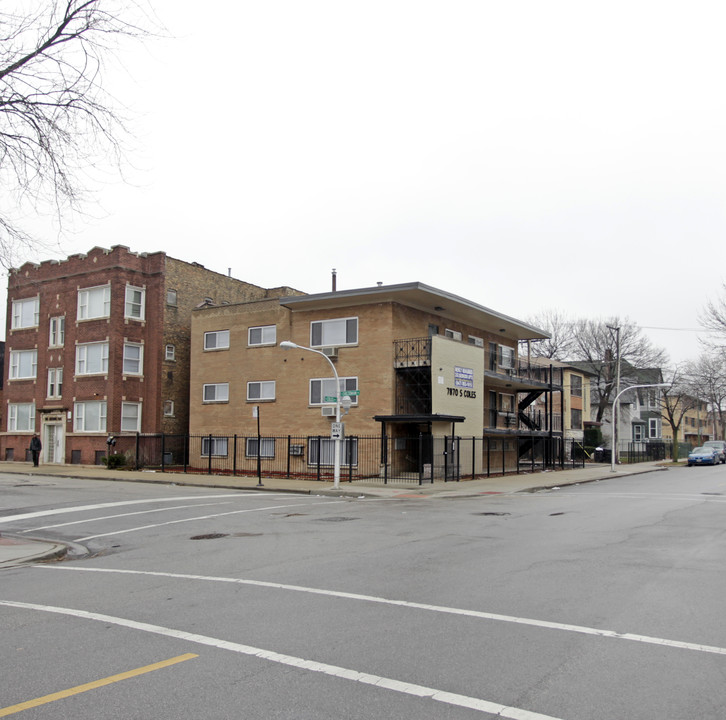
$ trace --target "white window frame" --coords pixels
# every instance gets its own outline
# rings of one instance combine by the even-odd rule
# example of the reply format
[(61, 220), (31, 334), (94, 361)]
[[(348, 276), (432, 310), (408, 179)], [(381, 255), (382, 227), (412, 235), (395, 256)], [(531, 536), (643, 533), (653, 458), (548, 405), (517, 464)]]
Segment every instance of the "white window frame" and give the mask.
[(498, 348), (498, 366), (505, 369), (510, 370), (515, 368), (516, 357), (514, 348), (509, 346), (499, 345)]
[[(320, 437), (319, 442), (317, 437), (308, 437), (307, 450), (307, 459), (308, 465), (317, 465), (318, 461), (318, 446), (320, 449), (320, 466), (334, 466), (334, 455), (335, 441), (328, 437)], [(344, 441), (341, 445), (341, 466), (358, 465), (358, 438), (354, 437), (346, 437)]]
[(64, 347), (65, 325), (65, 316), (58, 316), (56, 317), (51, 317), (49, 325), (49, 347)]
[(173, 400), (165, 400), (163, 407), (163, 413), (164, 417), (175, 417), (175, 411), (174, 413), (175, 408)]
[(311, 321), (310, 326), (310, 345), (315, 348), (333, 346), (331, 347), (349, 346), (358, 344), (359, 331), (359, 324), (358, 317), (347, 317), (343, 318), (339, 318), (316, 321)]
[(444, 334), (445, 337), (458, 341), (462, 341), (463, 336), (461, 332), (451, 329), (446, 328)]
[[(134, 286), (127, 283), (125, 291), (124, 318), (139, 321), (145, 321), (145, 297), (146, 291), (145, 287)], [(134, 296), (137, 292), (141, 298), (137, 300)]]
[(166, 293), (166, 305), (177, 307), (177, 291), (174, 289), (168, 289)]
[(645, 426), (637, 423), (633, 425), (633, 442), (639, 442), (643, 441), (644, 430)]
[[(120, 428), (122, 432), (141, 432), (142, 407), (142, 402), (121, 402), (121, 424)], [(135, 415), (129, 415), (127, 411), (131, 408), (135, 408), (136, 412)], [(132, 420), (131, 425), (126, 421)]]
[(9, 380), (35, 379), (37, 376), (37, 356), (38, 354), (36, 349), (26, 349), (24, 350), (14, 350), (10, 351), (9, 366)]
[(484, 348), (484, 338), (472, 335), (468, 335), (468, 343), (476, 347)]
[(252, 347), (261, 346), (276, 345), (276, 325), (266, 325), (264, 326), (248, 327), (248, 346)]
[[(111, 288), (110, 284), (78, 289), (78, 297), (77, 320), (87, 320), (110, 317), (111, 297)], [(100, 304), (101, 308), (95, 307)]]
[(57, 368), (48, 368), (48, 374), (47, 391), (46, 398), (62, 398), (63, 372), (63, 367)]
[[(203, 385), (203, 403), (225, 403), (229, 402), (229, 383), (209, 383)], [(208, 397), (208, 394), (213, 395), (213, 397)], [(218, 394), (222, 397), (217, 397)]]
[[(95, 433), (106, 432), (107, 420), (107, 401), (84, 401), (74, 403), (74, 432), (81, 433)], [(89, 419), (87, 410), (92, 406), (96, 406), (98, 423), (95, 427), (89, 427), (88, 422)]]
[[(276, 398), (276, 381), (252, 381), (247, 383), (247, 401), (274, 401)], [(257, 389), (257, 393), (255, 394), (255, 389)]]
[[(228, 457), (228, 437), (211, 437), (206, 436), (201, 438), (201, 457), (208, 457), (211, 455), (213, 457)], [(211, 441), (211, 454), (210, 451), (210, 439)]]
[[(35, 429), (35, 403), (8, 403), (8, 432), (33, 432)], [(25, 425), (23, 425), (18, 421), (26, 420)]]
[[(226, 350), (230, 348), (230, 329), (224, 330), (204, 332), (204, 351), (209, 351)], [(211, 344), (213, 337), (214, 339), (214, 344)]]
[[(335, 392), (335, 377), (329, 378), (312, 378), (309, 382), (309, 406), (317, 406), (329, 405), (332, 403), (323, 399), (328, 396), (331, 397), (339, 394)], [(351, 391), (358, 390), (358, 376), (352, 376), (350, 377), (340, 377), (339, 392), (343, 390)], [(358, 396), (350, 396), (351, 405), (358, 405)]]
[[(260, 437), (260, 458), (275, 458), (275, 437)], [(246, 457), (257, 458), (257, 453), (258, 437), (248, 437), (246, 441), (245, 453)]]
[[(84, 343), (76, 346), (76, 355), (75, 374), (78, 376), (93, 375), (103, 375), (108, 373), (109, 361), (109, 345), (108, 341), (100, 341), (102, 342)], [(93, 361), (100, 360), (99, 369), (94, 369), (89, 371), (89, 350), (96, 349), (97, 347), (100, 351), (100, 358), (91, 357)]]
[(39, 323), (39, 296), (12, 301), (11, 329), (20, 329), (38, 327)]
[[(135, 343), (125, 342), (123, 348), (123, 362), (122, 369), (123, 375), (134, 375), (136, 376), (143, 375), (144, 349), (144, 345), (140, 343)], [(138, 349), (139, 358), (128, 357), (126, 352), (132, 349)], [(127, 369), (127, 361), (134, 364), (138, 364), (138, 368), (134, 370)]]
[(176, 361), (175, 352), (175, 345), (171, 344), (167, 344), (165, 348), (165, 361)]
[(649, 418), (648, 433), (649, 439), (656, 439), (661, 437), (660, 428), (660, 422), (658, 418)]

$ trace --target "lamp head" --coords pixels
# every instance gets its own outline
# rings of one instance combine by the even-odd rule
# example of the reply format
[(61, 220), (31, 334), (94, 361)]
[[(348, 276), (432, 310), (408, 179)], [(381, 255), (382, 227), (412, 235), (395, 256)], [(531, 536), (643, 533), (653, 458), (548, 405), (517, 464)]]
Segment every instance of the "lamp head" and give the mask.
[(294, 349), (299, 347), (298, 345), (290, 341), (281, 341), (279, 345), (279, 347), (283, 348), (284, 349)]

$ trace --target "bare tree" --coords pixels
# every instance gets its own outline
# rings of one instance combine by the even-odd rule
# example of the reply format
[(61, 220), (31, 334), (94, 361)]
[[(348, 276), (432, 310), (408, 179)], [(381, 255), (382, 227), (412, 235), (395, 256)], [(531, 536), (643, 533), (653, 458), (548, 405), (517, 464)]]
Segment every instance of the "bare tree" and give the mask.
[(709, 301), (701, 315), (700, 320), (701, 324), (704, 328), (713, 332), (720, 336), (724, 340), (726, 340), (726, 283), (722, 288), (725, 294), (720, 296), (717, 300)]
[(546, 310), (528, 319), (530, 324), (547, 332), (551, 336), (544, 340), (533, 342), (531, 345), (532, 355), (536, 357), (542, 357), (550, 359), (565, 360), (571, 358), (575, 344), (573, 334), (574, 321), (558, 310)]
[(88, 171), (100, 157), (120, 168), (125, 127), (118, 107), (104, 85), (104, 67), (122, 38), (141, 38), (148, 33), (137, 22), (148, 18), (134, 0), (4, 0), (0, 17), (0, 184), (13, 198), (17, 212), (0, 211), (0, 263), (9, 268), (18, 253), (36, 246), (39, 240), (21, 226), (22, 208), (51, 209), (59, 221), (66, 210), (78, 210), (85, 195)]
[(662, 367), (667, 361), (667, 356), (664, 350), (656, 347), (643, 335), (642, 329), (627, 319), (615, 317), (608, 320), (577, 320), (573, 326), (573, 347), (571, 360), (577, 361), (594, 376), (591, 381), (593, 392), (593, 404), (596, 408), (596, 421), (601, 422), (606, 410), (615, 394), (618, 360), (627, 373), (629, 367), (639, 370)]
[(672, 433), (672, 461), (677, 463), (679, 455), (678, 451), (679, 445), (678, 434), (687, 412), (695, 407), (701, 402), (698, 398), (697, 391), (693, 384), (692, 379), (683, 369), (677, 366), (670, 374), (668, 387), (664, 388), (661, 395), (662, 415), (671, 427)]
[(715, 349), (703, 354), (698, 360), (687, 364), (684, 369), (697, 396), (708, 400), (712, 414), (714, 438), (724, 438), (726, 415), (726, 358), (723, 350)]

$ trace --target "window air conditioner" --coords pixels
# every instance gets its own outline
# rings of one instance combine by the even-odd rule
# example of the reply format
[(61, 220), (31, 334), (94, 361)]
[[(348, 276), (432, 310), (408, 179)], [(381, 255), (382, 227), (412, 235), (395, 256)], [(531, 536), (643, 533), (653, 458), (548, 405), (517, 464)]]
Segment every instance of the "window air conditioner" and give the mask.
[(330, 358), (336, 358), (338, 355), (338, 348), (336, 347), (323, 347), (322, 350), (323, 354)]
[(336, 408), (334, 407), (322, 407), (322, 416), (325, 417), (334, 417), (336, 414)]

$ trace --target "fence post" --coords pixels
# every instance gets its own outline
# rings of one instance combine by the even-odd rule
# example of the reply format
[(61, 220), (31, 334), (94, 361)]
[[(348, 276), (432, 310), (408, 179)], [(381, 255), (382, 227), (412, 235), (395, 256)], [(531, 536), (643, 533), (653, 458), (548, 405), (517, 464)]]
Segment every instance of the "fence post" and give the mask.
[(321, 481), (321, 436), (317, 436), (317, 481)]
[[(418, 444), (418, 464), (419, 486), (421, 486), (423, 482), (423, 470), (424, 466), (423, 459), (423, 448), (422, 433), (419, 433)], [(432, 466), (432, 482), (433, 480), (433, 464)]]
[(161, 435), (161, 468), (162, 474), (165, 470), (165, 435), (163, 432)]
[(381, 438), (383, 455), (384, 471), (384, 485), (387, 485), (388, 479), (388, 436), (384, 433)]
[[(237, 462), (237, 437), (236, 432), (233, 436), (233, 477), (236, 476)], [(259, 447), (258, 450), (259, 453)]]
[(487, 457), (487, 478), (491, 477), (491, 454), (490, 441), (491, 439), (487, 437), (487, 451), (486, 449)]
[(212, 436), (213, 435), (209, 434), (208, 439), (208, 475), (212, 475)]
[(137, 431), (136, 435), (135, 448), (135, 470), (139, 471), (139, 455), (140, 439), (140, 435)]
[(188, 466), (189, 450), (190, 438), (188, 434), (184, 434), (184, 473), (187, 473)]
[(476, 475), (476, 440), (475, 436), (472, 436), (472, 481)]
[(291, 477), (290, 476), (290, 453), (291, 441), (291, 437), (289, 434), (287, 437), (287, 458), (286, 462), (287, 468), (287, 478)]
[(456, 460), (455, 473), (456, 471), (456, 482), (460, 482), (461, 476), (461, 467), (460, 463), (461, 455), (461, 438), (460, 436), (456, 438), (455, 456)]

